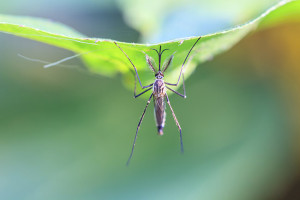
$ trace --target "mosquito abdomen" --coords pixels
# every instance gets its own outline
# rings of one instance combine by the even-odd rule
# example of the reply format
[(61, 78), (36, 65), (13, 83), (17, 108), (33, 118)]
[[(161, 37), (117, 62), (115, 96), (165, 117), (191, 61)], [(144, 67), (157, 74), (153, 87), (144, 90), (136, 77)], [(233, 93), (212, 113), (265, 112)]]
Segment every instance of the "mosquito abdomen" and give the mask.
[(165, 109), (165, 104), (164, 97), (157, 97), (159, 98), (154, 98), (155, 117), (157, 129), (158, 129), (158, 135), (163, 135), (163, 130), (165, 123), (165, 114), (166, 116)]
[(165, 114), (166, 116), (165, 109), (165, 88), (164, 81), (161, 79), (157, 79), (154, 84), (153, 90), (154, 102), (154, 111), (157, 129), (158, 129), (158, 135), (163, 135), (163, 130), (165, 123)]

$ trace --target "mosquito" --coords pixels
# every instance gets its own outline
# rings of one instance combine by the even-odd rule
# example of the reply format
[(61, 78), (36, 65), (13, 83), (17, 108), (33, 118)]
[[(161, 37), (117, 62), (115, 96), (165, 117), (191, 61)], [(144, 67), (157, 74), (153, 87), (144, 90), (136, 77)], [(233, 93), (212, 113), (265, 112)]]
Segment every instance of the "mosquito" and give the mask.
[[(130, 155), (127, 162), (127, 166), (128, 166), (132, 157), (139, 129), (147, 109), (150, 103), (152, 98), (154, 99), (154, 112), (155, 116), (158, 135), (163, 135), (163, 129), (165, 125), (166, 115), (165, 111), (166, 107), (165, 100), (169, 106), (173, 116), (175, 122), (179, 130), (180, 138), (181, 152), (183, 153), (184, 149), (183, 148), (182, 136), (181, 127), (177, 119), (172, 107), (168, 96), (166, 90), (169, 90), (174, 93), (186, 99), (186, 94), (184, 82), (183, 68), (192, 50), (197, 43), (201, 38), (200, 36), (193, 45), (186, 56), (182, 65), (178, 79), (176, 83), (172, 83), (164, 82), (163, 77), (164, 79), (164, 73), (167, 69), (171, 63), (175, 55), (171, 55), (164, 63), (161, 67), (161, 61), (162, 55), (164, 51), (169, 49), (163, 49), (162, 51), (162, 47), (160, 44), (159, 50), (155, 49), (150, 49), (155, 51), (158, 55), (158, 71), (154, 66), (154, 60), (146, 54), (146, 61), (150, 68), (155, 74), (155, 79), (154, 83), (148, 84), (150, 85), (143, 86), (140, 78), (138, 74), (137, 69), (129, 57), (121, 47), (115, 42), (114, 42), (117, 47), (121, 50), (130, 62), (133, 67), (135, 71), (135, 80), (137, 78), (142, 89), (147, 89), (136, 95), (136, 80), (135, 82), (134, 95), (134, 99), (144, 94), (150, 90), (153, 89), (151, 94), (148, 100), (145, 108), (139, 121), (137, 128)], [(178, 86), (181, 76), (183, 77), (183, 87), (184, 95), (172, 89), (167, 86)]]

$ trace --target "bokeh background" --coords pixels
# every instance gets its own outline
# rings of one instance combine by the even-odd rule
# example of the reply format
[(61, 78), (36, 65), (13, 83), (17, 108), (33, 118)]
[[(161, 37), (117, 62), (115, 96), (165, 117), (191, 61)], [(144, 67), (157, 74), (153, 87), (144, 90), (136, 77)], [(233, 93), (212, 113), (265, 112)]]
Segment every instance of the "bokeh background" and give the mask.
[[(172, 94), (170, 99), (183, 131), (185, 153), (181, 155), (178, 131), (168, 108), (164, 137), (157, 136), (153, 114), (153, 104), (149, 109), (142, 124), (131, 165), (125, 166), (131, 147), (138, 121), (146, 103), (145, 99), (133, 99), (132, 91), (125, 89), (119, 75), (112, 78), (87, 73), (79, 59), (68, 61), (65, 67), (58, 66), (47, 69), (42, 69), (42, 64), (28, 61), (16, 55), (19, 54), (52, 62), (71, 55), (68, 51), (33, 41), (0, 33), (0, 199), (52, 200), (135, 199), (192, 199), (215, 200), (300, 200), (299, 147), (299, 72), (300, 24), (298, 19), (290, 18), (276, 25), (250, 34), (230, 50), (199, 66), (186, 82), (187, 100)], [(100, 1), (88, 0), (84, 1), (58, 0), (33, 1), (10, 0), (0, 2), (0, 13), (48, 18), (70, 26), (90, 37), (106, 38), (128, 42), (158, 42), (187, 36), (208, 34), (247, 22), (277, 2), (273, 0), (259, 1), (248, 0), (210, 1), (144, 1), (138, 0), (116, 1), (104, 0)]]

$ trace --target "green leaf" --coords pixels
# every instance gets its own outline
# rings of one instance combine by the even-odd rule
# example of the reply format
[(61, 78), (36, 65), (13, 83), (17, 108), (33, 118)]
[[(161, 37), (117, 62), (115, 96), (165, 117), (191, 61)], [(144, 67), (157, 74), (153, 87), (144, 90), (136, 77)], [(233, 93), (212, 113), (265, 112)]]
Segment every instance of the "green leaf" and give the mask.
[[(58, 23), (47, 20), (29, 17), (20, 17), (4, 15), (0, 15), (0, 31), (18, 36), (23, 37), (42, 42), (69, 50), (78, 53), (82, 53), (81, 57), (89, 70), (94, 73), (111, 76), (121, 72), (124, 76), (124, 81), (131, 89), (133, 86), (132, 66), (126, 57), (114, 43), (113, 41), (108, 39), (88, 38), (72, 29)], [(295, 15), (299, 16), (300, 6), (300, 1), (283, 0), (270, 8), (258, 17), (247, 23), (229, 30), (203, 36), (192, 52), (188, 63), (185, 68), (185, 79), (191, 74), (197, 65), (211, 59), (215, 56), (229, 49), (243, 38), (250, 32), (255, 29), (261, 24), (260, 28), (267, 27), (285, 19)], [(195, 36), (151, 45), (118, 42), (119, 44), (128, 55), (136, 66), (144, 85), (153, 82), (153, 75), (147, 66), (145, 59), (145, 53), (152, 57), (157, 61), (157, 55), (151, 48), (157, 49), (161, 44), (163, 49), (169, 49), (162, 57), (162, 61), (174, 53), (174, 58), (172, 63), (165, 75), (165, 81), (174, 82), (178, 76), (181, 66), (189, 50), (199, 36)]]

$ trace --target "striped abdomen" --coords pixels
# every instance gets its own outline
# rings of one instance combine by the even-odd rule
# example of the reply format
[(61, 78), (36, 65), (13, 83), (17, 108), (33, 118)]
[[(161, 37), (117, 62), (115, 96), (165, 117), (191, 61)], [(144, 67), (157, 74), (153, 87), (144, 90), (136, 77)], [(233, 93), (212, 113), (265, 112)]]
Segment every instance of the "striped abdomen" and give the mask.
[(164, 81), (161, 79), (156, 79), (156, 80), (153, 87), (154, 105), (154, 113), (156, 122), (157, 130), (158, 128), (158, 133), (159, 135), (163, 135), (163, 127), (164, 129), (166, 115), (165, 110), (165, 88)]
[(165, 104), (164, 97), (160, 97), (158, 98), (154, 98), (154, 112), (156, 120), (156, 125), (158, 130), (158, 134), (161, 135), (163, 135), (163, 127), (164, 129), (166, 115), (165, 110)]

